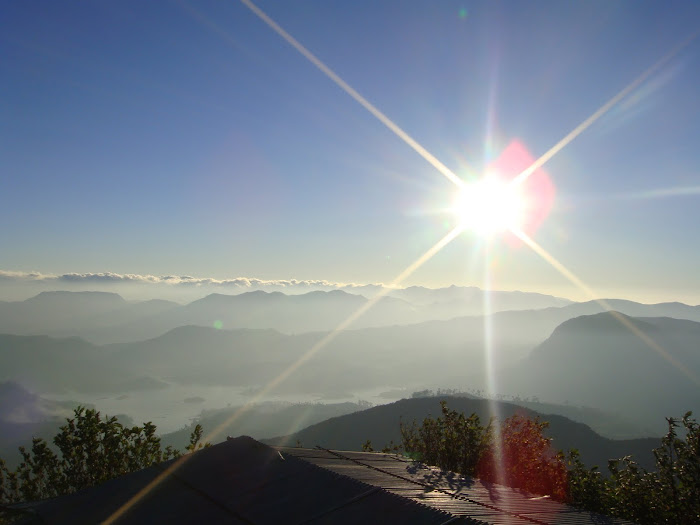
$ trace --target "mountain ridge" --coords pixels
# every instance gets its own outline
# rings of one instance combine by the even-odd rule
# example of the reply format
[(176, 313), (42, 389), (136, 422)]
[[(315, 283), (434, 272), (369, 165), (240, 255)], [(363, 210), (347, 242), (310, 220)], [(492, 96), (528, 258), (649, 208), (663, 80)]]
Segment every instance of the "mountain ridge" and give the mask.
[(267, 444), (288, 446), (299, 442), (306, 447), (318, 446), (338, 450), (361, 450), (365, 441), (370, 440), (375, 448), (381, 448), (392, 441), (397, 444), (401, 443), (400, 422), (409, 423), (414, 420), (420, 423), (424, 418), (441, 416), (440, 400), (446, 400), (449, 408), (468, 415), (475, 412), (486, 425), (492, 415), (502, 419), (515, 414), (541, 418), (550, 424), (545, 434), (553, 439), (552, 445), (555, 450), (578, 449), (584, 462), (590, 466), (597, 465), (604, 470), (608, 460), (632, 454), (644, 467), (652, 468), (654, 464), (652, 449), (660, 444), (659, 438), (616, 440), (604, 438), (596, 433), (585, 424), (573, 421), (565, 417), (551, 414), (541, 414), (514, 404), (500, 401), (445, 396), (428, 398), (406, 399), (329, 419), (289, 435), (261, 440)]
[[(18, 335), (44, 334), (56, 336), (76, 335), (97, 344), (140, 341), (158, 336), (178, 326), (189, 325), (214, 326), (226, 328), (272, 328), (288, 334), (333, 330), (371, 299), (342, 290), (332, 290), (290, 295), (281, 292), (252, 291), (234, 295), (213, 293), (184, 305), (165, 300), (153, 300), (131, 303), (110, 292), (44, 292), (24, 301), (0, 303), (0, 333), (14, 333)], [(413, 302), (391, 293), (381, 298), (349, 327), (356, 329), (413, 325), (421, 323), (459, 319), (468, 324), (476, 317), (483, 318), (483, 291), (476, 288), (455, 287), (438, 289), (410, 287), (396, 291), (397, 295), (416, 294), (421, 298)], [(529, 292), (495, 292), (491, 293), (492, 298), (505, 297), (500, 307), (493, 308), (491, 315), (496, 325), (513, 322), (524, 330), (528, 330), (526, 318), (540, 326), (540, 343), (560, 323), (571, 318), (606, 311), (597, 301), (561, 304), (562, 299)], [(647, 305), (631, 301), (611, 299), (607, 303), (624, 314), (636, 317), (665, 316), (700, 321), (700, 308), (680, 303), (660, 303)], [(556, 305), (539, 308), (511, 308), (522, 304), (520, 296), (536, 296)], [(465, 292), (472, 294), (471, 298), (462, 297)]]

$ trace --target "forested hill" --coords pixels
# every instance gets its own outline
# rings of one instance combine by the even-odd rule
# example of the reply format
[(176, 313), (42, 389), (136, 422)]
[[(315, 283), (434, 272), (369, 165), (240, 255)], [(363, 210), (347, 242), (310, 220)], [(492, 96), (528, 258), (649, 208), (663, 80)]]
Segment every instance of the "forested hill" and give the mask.
[(552, 444), (555, 449), (567, 450), (573, 448), (579, 449), (583, 462), (591, 466), (597, 465), (605, 469), (608, 460), (631, 455), (643, 466), (653, 469), (654, 461), (652, 449), (659, 446), (659, 438), (649, 438), (625, 440), (611, 440), (598, 435), (587, 426), (561, 416), (540, 414), (511, 403), (459, 397), (429, 397), (403, 400), (327, 420), (290, 435), (264, 440), (268, 444), (294, 445), (299, 441), (304, 448), (318, 446), (341, 450), (361, 450), (364, 443), (369, 439), (375, 449), (380, 449), (392, 441), (396, 444), (401, 443), (400, 422), (411, 423), (414, 419), (420, 424), (427, 416), (438, 417), (441, 412), (440, 400), (446, 400), (450, 408), (468, 415), (476, 413), (481, 419), (485, 425), (493, 414), (505, 418), (518, 413), (548, 421), (550, 425), (546, 432), (553, 440)]

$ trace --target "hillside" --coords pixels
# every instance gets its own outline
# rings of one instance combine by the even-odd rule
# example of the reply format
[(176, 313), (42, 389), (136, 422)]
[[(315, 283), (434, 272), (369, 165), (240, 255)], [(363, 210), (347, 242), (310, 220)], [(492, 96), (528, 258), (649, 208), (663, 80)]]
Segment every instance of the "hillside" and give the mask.
[(504, 374), (501, 382), (512, 390), (537, 396), (544, 400), (561, 402), (565, 400), (589, 406), (604, 407), (654, 427), (659, 435), (663, 432), (664, 417), (681, 415), (687, 411), (700, 409), (700, 350), (700, 322), (666, 318), (624, 318), (632, 330), (607, 313), (576, 318), (562, 323), (547, 340), (538, 346), (523, 360)]
[[(0, 335), (0, 379), (15, 379), (39, 389), (112, 390), (123, 382), (146, 376), (168, 381), (213, 385), (261, 386), (270, 381), (308, 351), (327, 334), (320, 332), (287, 336), (273, 330), (224, 330), (195, 326), (183, 326), (152, 339), (138, 342), (98, 346), (77, 338), (54, 338), (43, 336)], [(450, 381), (462, 384), (469, 375), (478, 378), (484, 362), (483, 331), (477, 318), (468, 322), (450, 321), (342, 332), (280, 386), (281, 391), (327, 394), (394, 385), (419, 388), (427, 382), (443, 384)], [(509, 336), (502, 339), (497, 336), (498, 352), (505, 358), (524, 355), (538, 340)]]
[(61, 425), (65, 423), (65, 418), (71, 416), (73, 408), (78, 404), (70, 401), (64, 402), (57, 402), (49, 400), (29, 391), (15, 381), (0, 382), (0, 456), (11, 466), (15, 465), (21, 458), (18, 450), (19, 446), (30, 446), (32, 437), (38, 437), (49, 438), (55, 434)]
[[(299, 441), (304, 447), (318, 446), (342, 450), (361, 450), (366, 440), (370, 439), (374, 447), (380, 449), (390, 442), (401, 443), (399, 421), (409, 422), (415, 420), (420, 423), (425, 417), (440, 415), (440, 398), (407, 399), (324, 421), (292, 434), (264, 440), (268, 444), (293, 445)], [(651, 468), (655, 462), (651, 450), (659, 444), (659, 438), (651, 438), (624, 440), (613, 440), (602, 437), (583, 424), (574, 422), (564, 417), (555, 415), (543, 415), (510, 403), (448, 396), (447, 401), (450, 408), (466, 414), (477, 413), (484, 425), (495, 412), (501, 419), (519, 413), (534, 417), (538, 415), (550, 423), (547, 435), (552, 438), (553, 448), (567, 450), (573, 448), (579, 449), (584, 464), (606, 467), (608, 459), (631, 455), (643, 465)]]
[(203, 411), (196, 421), (179, 431), (162, 435), (162, 441), (164, 445), (170, 444), (180, 447), (187, 442), (194, 424), (201, 424), (207, 434), (211, 433), (218, 429), (217, 434), (210, 439), (214, 442), (222, 441), (227, 435), (237, 436), (242, 435), (247, 435), (256, 439), (296, 432), (306, 427), (334, 417), (356, 412), (367, 408), (367, 403), (290, 403), (268, 402), (248, 407), (242, 412), (238, 412), (242, 407), (231, 407), (223, 409)]
[(104, 361), (105, 352), (102, 348), (75, 337), (65, 338), (56, 338), (45, 336), (21, 336), (0, 334), (0, 381), (15, 381), (36, 391), (60, 391), (74, 388), (79, 389), (99, 389), (115, 380)]

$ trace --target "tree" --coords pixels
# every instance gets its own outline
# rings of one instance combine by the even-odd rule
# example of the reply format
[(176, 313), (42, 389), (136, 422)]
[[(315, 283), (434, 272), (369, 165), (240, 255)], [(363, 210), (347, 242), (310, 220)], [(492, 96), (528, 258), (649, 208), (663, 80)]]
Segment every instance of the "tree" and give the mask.
[(607, 489), (606, 479), (599, 470), (597, 465), (589, 469), (581, 462), (579, 451), (575, 449), (569, 451), (567, 456), (568, 472), (568, 494), (566, 500), (581, 508), (604, 514), (609, 513), (611, 503), (611, 499)]
[[(691, 418), (692, 413), (688, 412), (681, 419), (667, 418), (669, 432), (662, 438), (661, 446), (655, 449), (656, 470), (649, 472), (642, 468), (630, 457), (610, 461), (608, 467), (611, 476), (602, 479), (594, 469), (587, 470), (575, 462), (569, 473), (570, 502), (580, 507), (631, 520), (641, 524), (671, 523), (700, 524), (700, 430), (696, 421)], [(685, 439), (680, 438), (676, 429), (682, 424)]]
[(559, 499), (565, 499), (567, 494), (567, 471), (563, 456), (551, 450), (551, 441), (542, 434), (548, 423), (516, 415), (499, 424), (492, 419), (486, 427), (482, 425), (478, 416), (474, 414), (468, 417), (448, 408), (444, 400), (441, 404), (443, 417), (425, 419), (419, 427), (415, 421), (410, 425), (401, 424), (402, 444), (405, 451), (412, 457), (428, 464), (470, 476), (476, 476), (486, 481), (496, 482), (523, 489), (534, 493), (550, 495)]
[(462, 414), (448, 408), (446, 401), (441, 401), (442, 418), (426, 418), (420, 427), (414, 422), (410, 425), (400, 424), (403, 449), (412, 457), (425, 463), (461, 473), (465, 475), (474, 475), (481, 455), (488, 446), (491, 439), (491, 423), (485, 427), (481, 425), (480, 419), (476, 414), (466, 417)]
[(498, 430), (480, 457), (476, 474), (480, 479), (522, 489), (535, 494), (549, 495), (558, 500), (565, 500), (568, 494), (567, 467), (562, 453), (554, 451), (551, 446), (551, 439), (544, 436), (544, 430), (548, 427), (548, 423), (537, 418), (532, 419), (516, 414), (505, 420)]
[[(141, 426), (125, 427), (114, 417), (103, 419), (97, 410), (77, 407), (73, 416), (53, 439), (53, 443), (60, 453), (55, 453), (44, 439), (34, 438), (30, 450), (20, 447), (22, 461), (15, 471), (8, 470), (4, 461), (0, 458), (0, 504), (28, 501), (64, 495), (84, 488), (96, 485), (118, 476), (145, 468), (157, 463), (181, 456), (181, 452), (169, 446), (163, 449), (159, 438), (156, 434), (156, 426), (149, 422)], [(193, 431), (186, 452), (191, 452), (201, 448), (202, 427), (198, 424)]]
[(657, 465), (658, 475), (657, 485), (661, 491), (659, 495), (666, 504), (664, 507), (669, 516), (679, 521), (690, 518), (696, 523), (700, 523), (700, 431), (697, 421), (691, 418), (693, 412), (687, 412), (680, 421), (683, 427), (685, 439), (679, 437), (676, 429), (679, 425), (679, 421), (673, 418), (667, 418), (668, 426), (668, 432), (662, 440), (662, 446), (654, 450)]
[[(485, 428), (474, 413), (468, 418), (451, 409), (442, 401), (442, 417), (425, 419), (422, 424), (400, 425), (404, 451), (413, 458), (438, 467), (551, 497), (586, 510), (629, 520), (642, 525), (664, 523), (700, 524), (700, 427), (689, 411), (681, 419), (667, 418), (668, 432), (655, 452), (656, 470), (649, 472), (639, 466), (630, 456), (608, 461), (609, 475), (605, 476), (596, 467), (588, 468), (581, 462), (578, 451), (572, 450), (565, 455), (552, 449), (551, 440), (543, 434), (549, 423), (519, 415), (512, 416), (499, 425), (492, 420)], [(364, 449), (371, 450), (371, 443), (367, 442)]]

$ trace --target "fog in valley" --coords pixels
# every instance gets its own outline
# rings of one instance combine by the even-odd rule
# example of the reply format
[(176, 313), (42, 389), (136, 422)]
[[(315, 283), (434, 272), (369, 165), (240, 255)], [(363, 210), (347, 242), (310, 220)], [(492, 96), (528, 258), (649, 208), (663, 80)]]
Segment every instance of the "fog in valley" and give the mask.
[[(152, 421), (164, 435), (202, 421), (212, 431), (235, 413), (236, 423), (219, 428), (214, 440), (244, 432), (261, 439), (287, 435), (325, 419), (408, 398), (455, 395), (501, 399), (544, 414), (558, 414), (585, 424), (609, 438), (638, 438), (662, 435), (666, 416), (680, 415), (700, 404), (697, 378), (700, 373), (700, 307), (671, 303), (651, 305), (610, 299), (603, 304), (616, 310), (607, 313), (599, 302), (576, 303), (542, 295), (503, 291), (494, 295), (498, 311), (486, 317), (472, 312), (483, 307), (481, 290), (454, 288), (433, 290), (416, 288), (395, 291), (378, 300), (352, 327), (332, 330), (371, 299), (339, 290), (292, 295), (261, 291), (232, 295), (214, 294), (183, 305), (164, 301), (128, 302), (116, 294), (99, 292), (45, 292), (23, 301), (0, 303), (0, 379), (3, 383), (2, 404), (3, 445), (7, 450), (48, 421), (51, 429), (71, 412), (67, 408), (83, 404), (136, 423)], [(463, 298), (469, 315), (446, 318), (451, 304)], [(485, 339), (485, 327), (492, 329), (492, 337)]]

